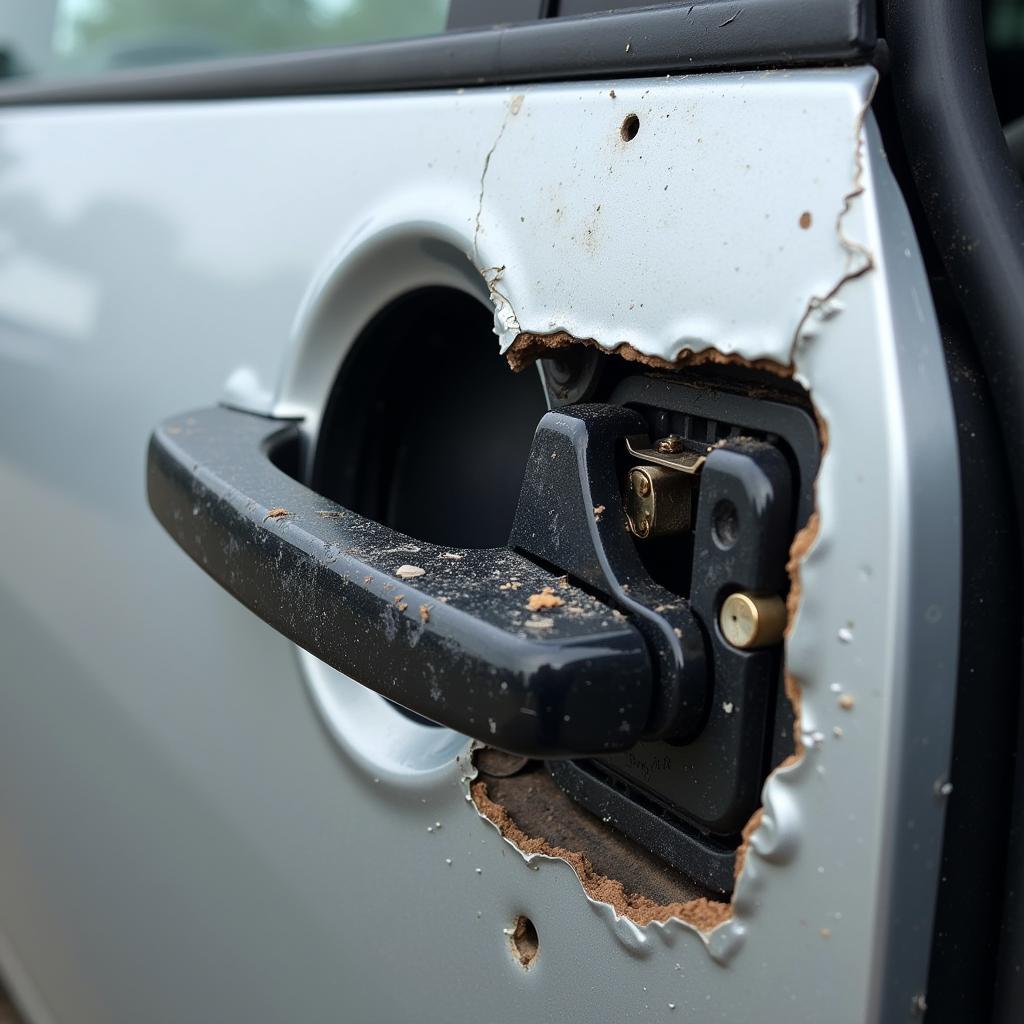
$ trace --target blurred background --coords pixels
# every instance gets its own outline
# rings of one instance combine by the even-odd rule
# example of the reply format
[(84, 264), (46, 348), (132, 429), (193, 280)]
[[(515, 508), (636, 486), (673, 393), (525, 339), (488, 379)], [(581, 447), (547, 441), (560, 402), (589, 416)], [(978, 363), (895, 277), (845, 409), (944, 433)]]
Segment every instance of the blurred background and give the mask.
[(151, 66), (193, 60), (365, 42), (423, 35), (445, 30), (449, 0), (200, 0), (0, 0), (0, 77), (31, 75), (53, 76), (91, 74), (116, 69)]

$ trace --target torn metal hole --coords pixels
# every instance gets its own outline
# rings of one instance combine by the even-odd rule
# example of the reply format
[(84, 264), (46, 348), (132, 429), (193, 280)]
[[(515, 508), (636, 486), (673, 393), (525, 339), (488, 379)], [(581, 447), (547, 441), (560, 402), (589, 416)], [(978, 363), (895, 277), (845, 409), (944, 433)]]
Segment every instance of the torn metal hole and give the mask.
[(539, 952), (539, 939), (536, 927), (530, 919), (524, 915), (519, 915), (516, 919), (513, 927), (510, 931), (510, 944), (515, 958), (524, 969), (529, 969)]
[[(640, 926), (680, 919), (705, 935), (733, 916), (732, 902), (718, 890), (706, 890), (677, 867), (664, 861), (570, 798), (537, 762), (529, 762), (513, 774), (490, 775), (485, 764), (491, 755), (481, 750), (473, 757), (480, 776), (469, 788), (475, 806), (528, 861), (536, 857), (558, 858), (570, 863), (590, 900), (611, 905), (616, 915)], [(769, 360), (752, 360), (711, 350), (681, 353), (674, 362), (644, 355), (624, 344), (611, 351), (595, 342), (558, 332), (546, 335), (521, 333), (506, 354), (513, 370), (521, 370), (535, 360), (587, 353), (586, 368), (596, 361), (601, 391), (613, 388), (620, 375), (615, 354), (628, 364), (640, 362), (655, 370), (680, 369), (689, 386), (729, 390), (747, 397), (802, 404), (817, 428), (820, 455), (827, 449), (827, 430), (803, 388), (792, 381), (792, 368)], [(800, 598), (799, 566), (816, 536), (818, 525), (812, 496), (790, 546), (786, 572), (789, 582), (786, 616), (791, 627)], [(802, 757), (799, 682), (787, 671), (783, 671), (780, 714), (787, 719), (784, 730), (793, 738), (788, 757), (781, 752), (776, 770), (792, 765)], [(714, 540), (723, 549), (734, 546), (741, 528), (735, 511), (725, 504), (715, 509)], [(763, 817), (758, 807), (742, 830), (735, 854), (735, 877), (742, 871), (750, 839)], [(688, 372), (698, 366), (709, 368), (697, 377)]]
[(532, 761), (518, 774), (504, 778), (487, 775), (478, 756), (490, 748), (476, 748), (473, 759), (480, 776), (470, 787), (470, 795), (479, 813), (499, 829), (500, 834), (529, 859), (538, 856), (564, 860), (571, 865), (590, 899), (612, 905), (618, 914), (642, 925), (677, 917), (705, 932), (730, 917), (730, 905), (717, 899), (620, 832), (613, 829), (567, 796), (538, 761)]

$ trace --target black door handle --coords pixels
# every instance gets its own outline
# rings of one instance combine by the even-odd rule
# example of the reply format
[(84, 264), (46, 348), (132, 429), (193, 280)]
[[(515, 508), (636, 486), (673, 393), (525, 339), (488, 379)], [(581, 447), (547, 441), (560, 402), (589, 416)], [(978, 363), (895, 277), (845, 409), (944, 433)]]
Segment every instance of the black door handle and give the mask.
[[(677, 717), (680, 706), (699, 716), (703, 703), (703, 641), (684, 601), (663, 595), (687, 630), (649, 620), (638, 629), (622, 612), (636, 610), (600, 550), (582, 574), (585, 590), (512, 549), (452, 549), (414, 540), (320, 497), (274, 465), (300, 436), (295, 423), (217, 407), (170, 419), (150, 439), (147, 468), (148, 498), (154, 513), (173, 538), (205, 571), (268, 624), (327, 663), (418, 714), (516, 753), (549, 758), (604, 754), (629, 748), (646, 736), (666, 732), (666, 714)], [(529, 547), (528, 532), (521, 524), (532, 500), (544, 501), (544, 488), (525, 487), (517, 519), (520, 547)], [(622, 509), (610, 460), (604, 498), (611, 514)], [(573, 428), (580, 418), (548, 413), (543, 422)], [(615, 609), (594, 595), (594, 590), (622, 606)], [(552, 443), (550, 428), (536, 443)], [(557, 597), (557, 613), (543, 609)], [(682, 686), (683, 701), (671, 696)], [(575, 441), (585, 446), (586, 432)]]

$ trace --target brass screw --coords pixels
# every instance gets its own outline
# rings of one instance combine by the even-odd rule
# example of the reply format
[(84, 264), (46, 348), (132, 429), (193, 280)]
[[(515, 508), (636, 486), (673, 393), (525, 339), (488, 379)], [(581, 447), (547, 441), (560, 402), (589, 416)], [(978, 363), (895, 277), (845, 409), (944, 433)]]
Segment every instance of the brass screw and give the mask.
[(719, 617), (720, 629), (727, 642), (738, 649), (746, 650), (770, 646), (781, 641), (787, 620), (785, 602), (776, 595), (760, 596), (742, 592), (735, 592), (727, 597), (722, 606)]
[(683, 440), (678, 434), (670, 434), (656, 442), (656, 447), (658, 452), (664, 454), (677, 454), (683, 450)]

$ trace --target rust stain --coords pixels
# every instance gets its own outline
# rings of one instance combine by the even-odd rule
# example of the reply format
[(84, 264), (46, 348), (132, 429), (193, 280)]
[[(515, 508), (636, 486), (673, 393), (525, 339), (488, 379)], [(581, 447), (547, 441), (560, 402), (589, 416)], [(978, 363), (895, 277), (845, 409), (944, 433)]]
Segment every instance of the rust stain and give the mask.
[(588, 896), (593, 900), (610, 904), (620, 916), (625, 916), (640, 926), (677, 917), (701, 931), (709, 931), (731, 916), (731, 905), (702, 897), (683, 903), (659, 904), (645, 896), (627, 891), (623, 883), (597, 872), (587, 855), (550, 844), (544, 837), (526, 835), (502, 806), (489, 799), (486, 782), (476, 781), (471, 786), (471, 796), (480, 814), (494, 824), (502, 835), (525, 854), (540, 854), (566, 861), (574, 870)]
[(740, 366), (762, 370), (787, 379), (793, 376), (793, 367), (767, 358), (751, 360), (735, 355), (727, 355), (713, 349), (698, 351), (683, 349), (674, 361), (642, 353), (627, 342), (622, 342), (610, 349), (602, 347), (595, 339), (581, 339), (562, 331), (549, 334), (519, 332), (506, 353), (506, 358), (511, 369), (516, 372), (520, 372), (552, 351), (576, 344), (594, 348), (607, 355), (616, 355), (628, 361), (640, 363), (653, 368), (673, 370), (711, 364)]

